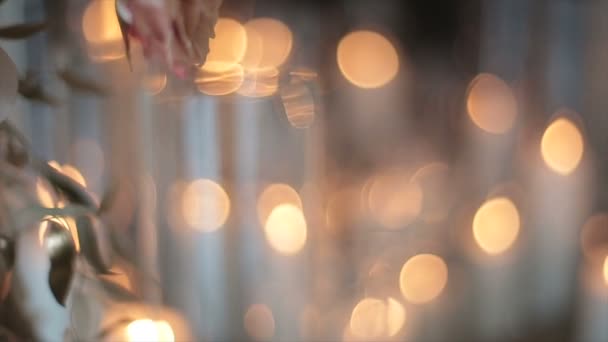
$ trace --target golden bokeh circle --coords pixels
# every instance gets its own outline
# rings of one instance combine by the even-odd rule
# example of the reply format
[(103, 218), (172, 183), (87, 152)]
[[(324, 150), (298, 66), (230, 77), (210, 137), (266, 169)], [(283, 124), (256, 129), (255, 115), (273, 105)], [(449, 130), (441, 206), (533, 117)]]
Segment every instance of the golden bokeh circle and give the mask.
[(273, 209), (267, 219), (264, 229), (267, 240), (272, 248), (282, 254), (291, 255), (298, 253), (305, 245), (307, 237), (307, 224), (302, 209), (290, 204), (281, 204)]
[(473, 221), (473, 233), (475, 240), (482, 250), (489, 254), (494, 255), (500, 254), (504, 252), (513, 244), (517, 237), (520, 227), (520, 219), (518, 211), (515, 205), (509, 198), (503, 197), (498, 197), (489, 200), (482, 204), (475, 214)]
[(495, 134), (500, 134), (505, 133), (513, 127), (517, 114), (517, 102), (512, 90), (503, 80), (492, 74), (482, 73), (473, 79), (469, 86), (466, 104), (469, 116), (476, 126), (487, 132)]
[(376, 32), (362, 30), (349, 33), (339, 42), (337, 50), (337, 60), (338, 66), (341, 72), (348, 81), (361, 88), (378, 88), (383, 86), (392, 80), (397, 75), (399, 68), (399, 57), (395, 48), (388, 39)]
[(401, 270), (399, 280), (400, 288), (403, 295), (409, 302), (416, 304), (422, 304), (430, 301), (436, 298), (442, 292), (446, 285), (448, 280), (448, 269), (446, 264), (440, 257), (433, 254), (418, 254), (406, 261)]
[(206, 232), (214, 231), (223, 226), (228, 217), (230, 210), (230, 200), (224, 189), (217, 183), (208, 179), (197, 179), (189, 184), (182, 193), (181, 202), (181, 211), (184, 221), (190, 228)]
[(542, 136), (541, 145), (541, 154), (545, 162), (550, 169), (561, 175), (567, 175), (573, 172), (579, 165), (583, 155), (584, 149), (584, 144), (583, 137), (579, 129), (573, 122), (566, 118), (560, 117), (553, 121), (547, 128)]

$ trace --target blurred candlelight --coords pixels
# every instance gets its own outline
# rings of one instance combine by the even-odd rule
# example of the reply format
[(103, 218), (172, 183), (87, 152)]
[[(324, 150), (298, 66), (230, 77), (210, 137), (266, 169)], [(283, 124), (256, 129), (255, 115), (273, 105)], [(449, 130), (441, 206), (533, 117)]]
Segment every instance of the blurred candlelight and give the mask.
[(243, 65), (248, 71), (278, 68), (286, 61), (291, 52), (293, 41), (293, 36), (291, 30), (283, 23), (277, 19), (269, 18), (257, 18), (250, 21), (245, 24), (245, 31), (247, 32), (248, 42)]
[(418, 215), (422, 208), (423, 193), (418, 183), (410, 181), (406, 176), (404, 171), (397, 170), (393, 170), (375, 176), (372, 182), (369, 186), (368, 199), (368, 207), (372, 216), (381, 224), (387, 228), (394, 229), (403, 228), (412, 222)]
[(603, 275), (605, 284), (608, 286), (608, 255), (607, 255), (604, 260), (603, 267)]
[(399, 69), (399, 58), (396, 50), (389, 40), (380, 34), (372, 31), (355, 31), (345, 36), (339, 43), (337, 50), (337, 62), (340, 70), (347, 80), (357, 86), (363, 88), (378, 88), (383, 86), (389, 82), (396, 76)]
[(294, 81), (292, 80), (289, 84), (281, 88), (280, 95), (287, 118), (291, 125), (296, 128), (306, 128), (312, 125), (315, 115), (315, 109), (314, 100), (311, 92), (307, 85), (303, 82), (298, 80)]
[(215, 38), (210, 40), (209, 53), (205, 62), (199, 69), (196, 76), (195, 81), (198, 88), (202, 93), (213, 96), (218, 96), (230, 94), (237, 90), (243, 83), (244, 72), (243, 67), (239, 64), (243, 58), (245, 54), (247, 46), (247, 34), (245, 29), (242, 24), (235, 20), (230, 18), (220, 18), (215, 27)]
[(379, 299), (370, 297), (366, 297), (357, 303), (352, 312), (349, 324), (350, 333), (357, 338), (368, 341), (373, 341), (394, 336), (400, 332), (406, 320), (406, 311), (402, 304), (394, 298), (390, 297), (386, 300)]
[(189, 184), (183, 192), (181, 199), (181, 210), (185, 223), (192, 228), (206, 232), (211, 232), (223, 226), (230, 212), (230, 200), (224, 189), (220, 185), (213, 181), (208, 179), (197, 179)]
[(573, 172), (578, 166), (582, 158), (584, 150), (583, 138), (578, 128), (573, 122), (566, 118), (560, 117), (551, 123), (544, 132), (541, 142), (541, 152), (543, 159), (549, 168), (561, 175), (567, 175)]
[(420, 254), (412, 257), (402, 267), (399, 278), (399, 283), (402, 294), (408, 301), (417, 304), (422, 304), (430, 301), (436, 298), (442, 292), (448, 281), (448, 268), (442, 258), (432, 254)]
[(446, 218), (452, 203), (452, 195), (450, 187), (449, 167), (446, 163), (440, 162), (432, 162), (422, 167), (415, 172), (410, 181), (420, 185), (422, 193), (422, 209), (420, 213), (421, 218), (427, 223), (436, 223), (440, 222)]
[[(200, 69), (197, 73), (195, 80), (195, 83), (199, 91), (210, 96), (221, 96), (233, 93), (241, 87), (244, 81), (244, 68), (239, 64), (233, 64), (227, 63), (230, 65), (218, 66), (213, 66), (209, 65), (207, 69)], [(225, 62), (213, 62), (213, 64), (222, 64)], [(220, 71), (215, 71), (219, 69)]]
[(168, 322), (164, 321), (155, 321), (148, 319), (142, 319), (131, 322), (127, 327), (127, 334), (129, 342), (172, 342), (176, 340), (172, 329)]
[(248, 309), (244, 317), (244, 326), (247, 333), (250, 337), (256, 341), (267, 341), (271, 340), (275, 333), (275, 323), (272, 311), (269, 307), (263, 304), (253, 304)]
[(475, 239), (479, 246), (487, 253), (493, 255), (500, 254), (507, 250), (514, 242), (517, 237), (519, 231), (520, 223), (519, 215), (517, 209), (511, 200), (505, 197), (498, 197), (489, 200), (482, 204), (474, 216), (473, 225), (473, 231)]
[(238, 94), (248, 97), (258, 98), (261, 97), (267, 97), (276, 93), (278, 89), (279, 73), (278, 69), (274, 67), (267, 67), (263, 68), (259, 68), (246, 70), (243, 82), (239, 89), (237, 91)]
[(597, 213), (588, 218), (584, 224), (580, 234), (581, 249), (587, 262), (596, 263), (603, 261), (605, 255), (608, 255), (608, 228), (608, 213)]
[(125, 51), (122, 38), (115, 7), (115, 2), (106, 0), (92, 0), (88, 5), (84, 13), (82, 20), (82, 27), (84, 36), (87, 41), (90, 55), (94, 60), (103, 61), (115, 60), (125, 56)]
[(483, 73), (473, 79), (469, 86), (466, 104), (469, 116), (474, 123), (480, 128), (487, 132), (495, 134), (501, 134), (506, 132), (511, 129), (517, 116), (517, 103), (512, 90), (504, 81), (494, 75)]
[(281, 183), (274, 183), (267, 186), (259, 196), (257, 204), (257, 212), (259, 221), (262, 226), (265, 224), (271, 212), (280, 204), (290, 204), (302, 209), (302, 201), (298, 193), (289, 185)]
[(290, 255), (298, 253), (305, 246), (307, 235), (307, 225), (301, 208), (290, 204), (281, 204), (273, 209), (268, 217), (264, 228), (268, 242), (274, 249), (282, 254)]
[(219, 18), (215, 27), (215, 37), (210, 39), (209, 52), (206, 60), (201, 69), (205, 71), (213, 72), (217, 73), (230, 70), (234, 65), (239, 63), (244, 56), (247, 45), (247, 35), (244, 27), (236, 20), (229, 18)]

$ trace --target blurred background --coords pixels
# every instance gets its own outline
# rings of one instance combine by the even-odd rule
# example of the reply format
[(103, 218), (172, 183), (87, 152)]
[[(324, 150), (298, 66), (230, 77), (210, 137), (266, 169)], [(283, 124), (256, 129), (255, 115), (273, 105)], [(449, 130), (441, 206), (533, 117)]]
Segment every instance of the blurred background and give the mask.
[[(544, 0), (443, 1), (437, 0), (308, 0), (224, 0), (206, 63), (198, 70), (193, 82), (181, 80), (144, 61), (135, 46), (129, 67), (112, 0), (10, 1), (0, 11), (2, 24), (59, 17), (67, 29), (50, 30), (22, 42), (0, 41), (23, 75), (33, 75), (49, 92), (35, 101), (21, 100), (10, 118), (31, 141), (33, 151), (79, 181), (98, 198), (117, 183), (117, 202), (110, 215), (111, 228), (121, 237), (127, 263), (113, 266), (123, 275), (116, 283), (140, 292), (147, 302), (177, 311), (196, 341), (608, 341), (608, 243), (607, 148), (608, 26), (606, 1)], [(128, 331), (131, 340), (179, 340), (178, 324), (169, 323), (150, 335), (149, 320)], [(64, 86), (53, 73), (56, 67), (66, 68), (108, 88), (104, 97), (83, 86)], [(67, 318), (44, 328), (48, 332), (70, 322)], [(55, 308), (57, 317), (68, 316), (64, 309)], [(108, 305), (103, 314), (119, 310)]]

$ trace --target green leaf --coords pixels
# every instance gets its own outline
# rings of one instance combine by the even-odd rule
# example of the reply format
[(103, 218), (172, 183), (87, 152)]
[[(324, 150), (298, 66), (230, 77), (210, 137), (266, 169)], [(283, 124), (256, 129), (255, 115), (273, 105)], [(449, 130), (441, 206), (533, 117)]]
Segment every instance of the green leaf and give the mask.
[(4, 27), (0, 27), (0, 38), (9, 39), (23, 39), (31, 36), (46, 29), (49, 24), (45, 21), (41, 22), (16, 24)]

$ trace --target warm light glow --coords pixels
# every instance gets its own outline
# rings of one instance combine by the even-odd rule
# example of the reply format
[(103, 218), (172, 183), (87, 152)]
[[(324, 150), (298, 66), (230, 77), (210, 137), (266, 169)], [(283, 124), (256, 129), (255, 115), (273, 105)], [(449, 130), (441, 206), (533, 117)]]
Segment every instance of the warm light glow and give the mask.
[(567, 119), (562, 117), (555, 120), (547, 128), (542, 138), (541, 145), (541, 151), (543, 159), (550, 169), (562, 175), (567, 175), (574, 171), (581, 161), (584, 149), (583, 138), (579, 130), (574, 123)]
[(387, 330), (388, 336), (394, 336), (399, 333), (403, 326), (406, 320), (406, 311), (403, 305), (397, 300), (395, 298), (389, 297), (387, 300)]
[(416, 182), (412, 182), (399, 171), (379, 175), (375, 177), (370, 186), (368, 196), (368, 205), (370, 212), (375, 219), (386, 228), (395, 229), (401, 228), (407, 225), (413, 221), (421, 211), (423, 195), (420, 187)]
[(307, 224), (301, 209), (291, 204), (281, 204), (273, 209), (267, 220), (264, 228), (267, 239), (272, 248), (282, 254), (290, 255), (298, 253), (305, 246), (307, 235)]
[(389, 297), (386, 301), (379, 299), (369, 297), (361, 300), (355, 307), (352, 312), (350, 320), (350, 332), (356, 337), (366, 340), (374, 340), (394, 336), (400, 331), (404, 324), (406, 319), (406, 313), (405, 309), (401, 303), (395, 299)]
[(39, 226), (38, 231), (38, 237), (40, 245), (43, 246), (44, 244), (46, 233), (48, 229), (49, 222), (53, 221), (70, 232), (76, 253), (80, 251), (80, 247), (78, 234), (76, 226), (74, 221), (72, 218), (54, 217), (45, 217)]
[(223, 226), (230, 212), (230, 201), (228, 196), (222, 187), (213, 181), (208, 179), (198, 179), (189, 184), (182, 194), (181, 203), (182, 214), (186, 224), (195, 229), (207, 232), (213, 231)]
[(276, 68), (261, 68), (253, 70), (247, 71), (244, 78), (243, 83), (236, 93), (248, 97), (258, 98), (261, 97), (267, 97), (271, 96), (277, 92), (278, 88), (279, 73)]
[(61, 171), (61, 167), (59, 163), (58, 162), (54, 160), (50, 160), (49, 162), (48, 160), (48, 165), (55, 169), (55, 170), (60, 171)]
[(71, 165), (67, 164), (66, 164), (61, 167), (61, 172), (85, 188), (87, 184), (83, 176), (79, 170), (75, 167)]
[(152, 95), (156, 95), (163, 91), (167, 84), (167, 77), (165, 73), (161, 71), (157, 71), (153, 72), (145, 73), (141, 81), (142, 88), (148, 93)]
[(448, 276), (448, 271), (447, 266), (441, 258), (432, 254), (419, 254), (409, 259), (403, 266), (400, 273), (400, 288), (403, 295), (407, 300), (413, 303), (418, 304), (429, 302), (438, 296), (447, 284)]
[(306, 128), (313, 124), (315, 114), (315, 109), (314, 100), (311, 92), (304, 82), (296, 81), (282, 88), (280, 94), (287, 118), (291, 125), (296, 128)]
[(501, 134), (506, 132), (511, 129), (517, 116), (517, 102), (512, 90), (503, 80), (491, 74), (483, 73), (474, 78), (469, 85), (467, 100), (467, 108), (469, 116), (474, 123), (480, 128), (487, 132), (495, 134)]
[(159, 321), (156, 321), (156, 327), (158, 335), (158, 341), (161, 342), (171, 342), (175, 341), (175, 338), (173, 330), (171, 326), (167, 321), (161, 321), (163, 320)]
[(439, 162), (432, 162), (418, 169), (410, 180), (420, 186), (423, 195), (421, 216), (423, 220), (428, 223), (436, 223), (441, 221), (447, 217), (451, 203), (451, 195), (449, 169), (447, 164)]
[(113, 60), (123, 57), (125, 54), (122, 37), (115, 8), (115, 2), (106, 0), (92, 0), (89, 4), (85, 11), (83, 16), (82, 25), (84, 36), (88, 43), (90, 53), (92, 58), (98, 60)]
[(281, 183), (275, 183), (267, 186), (260, 195), (257, 202), (257, 212), (260, 224), (263, 226), (266, 222), (271, 212), (278, 206), (282, 204), (291, 204), (301, 209), (303, 208), (301, 199), (298, 193), (289, 185)]
[(517, 237), (520, 226), (520, 219), (517, 209), (511, 200), (505, 197), (497, 197), (487, 201), (479, 208), (474, 217), (473, 224), (473, 229), (474, 237), (479, 246), (486, 252), (493, 255), (500, 254), (507, 250), (514, 242)]
[(603, 275), (605, 283), (608, 285), (608, 256), (606, 256), (604, 260), (603, 267)]
[(227, 95), (235, 92), (242, 86), (244, 79), (244, 74), (243, 67), (238, 64), (219, 66), (212, 66), (212, 64), (221, 64), (222, 62), (209, 63), (209, 65), (211, 70), (219, 69), (223, 71), (198, 70), (195, 82), (199, 91), (210, 96), (218, 96)]
[(601, 262), (608, 253), (608, 213), (597, 213), (586, 220), (581, 231), (581, 249), (587, 261), (594, 263)]
[(245, 56), (243, 60), (243, 65), (248, 71), (252, 69), (275, 69), (280, 67), (287, 59), (291, 52), (293, 40), (292, 33), (285, 24), (278, 20), (270, 18), (257, 18), (250, 21), (245, 24), (245, 29), (247, 33), (248, 42)]
[(233, 19), (227, 18), (219, 18), (215, 27), (215, 38), (209, 40), (209, 52), (206, 60), (201, 69), (212, 73), (220, 73), (233, 69), (234, 65), (239, 63), (244, 56), (247, 45), (247, 35), (244, 27), (240, 23)]
[(53, 208), (57, 205), (56, 199), (53, 193), (50, 185), (42, 178), (38, 178), (36, 182), (36, 193), (42, 207), (49, 208)]
[(128, 341), (133, 342), (173, 342), (175, 338), (173, 331), (168, 322), (164, 321), (155, 321), (148, 319), (142, 319), (131, 322), (127, 327), (127, 333)]
[(263, 304), (253, 304), (248, 309), (244, 317), (244, 327), (249, 336), (256, 341), (267, 341), (271, 340), (275, 332), (275, 321), (271, 309), (267, 306)]
[(337, 61), (340, 69), (345, 78), (355, 85), (362, 88), (377, 88), (383, 86), (392, 80), (396, 76), (399, 69), (399, 58), (396, 50), (389, 40), (378, 33), (370, 31), (355, 31), (344, 37), (339, 43), (337, 51)]

